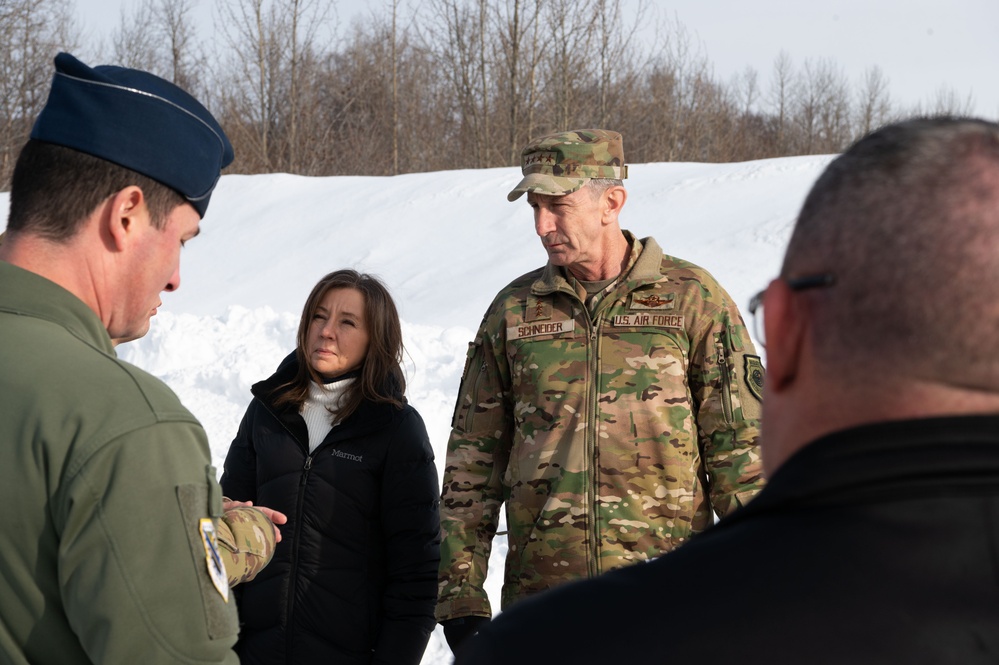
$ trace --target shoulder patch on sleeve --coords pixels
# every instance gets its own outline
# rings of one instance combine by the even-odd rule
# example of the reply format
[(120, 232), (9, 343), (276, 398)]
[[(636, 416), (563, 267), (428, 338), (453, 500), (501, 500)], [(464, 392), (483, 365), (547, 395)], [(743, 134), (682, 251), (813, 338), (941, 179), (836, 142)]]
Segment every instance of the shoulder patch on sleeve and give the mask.
[(763, 397), (763, 391), (765, 372), (760, 356), (746, 354), (744, 357), (744, 372), (745, 382), (749, 390), (758, 400), (762, 401)]
[(224, 563), (219, 553), (214, 522), (212, 518), (202, 518), (199, 522), (199, 531), (205, 550), (207, 567), (212, 583), (223, 599), (227, 604), (229, 597), (229, 585)]

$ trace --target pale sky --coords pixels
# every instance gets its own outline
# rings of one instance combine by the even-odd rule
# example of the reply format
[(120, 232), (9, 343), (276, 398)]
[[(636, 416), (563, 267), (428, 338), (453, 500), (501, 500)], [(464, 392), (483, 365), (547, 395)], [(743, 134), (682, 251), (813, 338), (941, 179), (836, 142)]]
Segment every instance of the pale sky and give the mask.
[[(892, 100), (910, 106), (920, 102), (928, 105), (942, 87), (951, 88), (962, 100), (972, 95), (975, 114), (999, 120), (999, 0), (824, 0), (816, 2), (801, 0), (644, 0), (649, 4), (672, 13), (700, 44), (719, 81), (726, 82), (750, 65), (758, 71), (759, 85), (765, 90), (771, 77), (774, 60), (784, 49), (797, 70), (808, 60), (830, 59), (841, 67), (852, 87), (858, 85), (867, 69), (877, 64), (888, 79)], [(117, 26), (120, 8), (137, 0), (74, 0), (82, 24), (91, 31), (109, 30)], [(359, 13), (387, 11), (389, 0), (332, 0), (343, 23)], [(210, 26), (214, 0), (196, 0), (198, 15)], [(642, 0), (623, 0), (626, 7), (635, 7)], [(415, 6), (416, 0), (402, 0), (403, 8)]]

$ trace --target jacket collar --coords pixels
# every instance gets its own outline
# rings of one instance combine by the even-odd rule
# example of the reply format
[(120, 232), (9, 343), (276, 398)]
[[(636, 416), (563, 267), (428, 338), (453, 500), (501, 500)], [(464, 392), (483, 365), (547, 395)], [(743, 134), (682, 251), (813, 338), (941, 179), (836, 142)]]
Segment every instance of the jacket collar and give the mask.
[[(299, 367), (294, 350), (281, 361), (275, 373), (269, 378), (254, 384), (251, 388), (251, 392), (275, 417), (279, 419), (296, 438), (307, 445), (308, 435), (304, 421), (294, 405), (274, 406), (272, 395), (274, 388), (293, 379)], [(391, 421), (397, 409), (389, 403), (378, 403), (365, 399), (351, 415), (333, 428), (321, 445), (367, 434), (388, 425)], [(347, 378), (355, 373), (349, 373), (341, 378)]]
[(717, 525), (734, 524), (760, 513), (791, 507), (828, 504), (873, 497), (895, 498), (903, 494), (928, 490), (952, 491), (962, 487), (990, 485), (999, 490), (999, 415), (941, 417), (882, 422), (835, 432), (813, 441), (792, 455), (773, 475), (757, 497)]
[(57, 284), (37, 274), (0, 260), (0, 310), (49, 321), (61, 326), (74, 336), (107, 355), (115, 356), (115, 352), (107, 331), (95, 312), (76, 296)]
[[(625, 284), (628, 291), (648, 283), (652, 283), (662, 279), (661, 268), (663, 257), (663, 251), (653, 237), (647, 237), (639, 240), (630, 231), (621, 230), (631, 247), (631, 253), (628, 264), (624, 271), (625, 277), (618, 282), (618, 288)], [(543, 296), (559, 291), (576, 293), (562, 274), (562, 269), (548, 261), (541, 275), (532, 285), (531, 290), (534, 295)]]

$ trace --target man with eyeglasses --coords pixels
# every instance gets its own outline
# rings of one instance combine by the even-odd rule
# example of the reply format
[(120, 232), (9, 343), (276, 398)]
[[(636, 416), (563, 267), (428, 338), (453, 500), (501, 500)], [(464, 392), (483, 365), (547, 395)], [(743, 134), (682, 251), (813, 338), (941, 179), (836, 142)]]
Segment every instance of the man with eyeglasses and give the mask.
[[(529, 655), (531, 662), (607, 663), (627, 655), (637, 662), (781, 664), (999, 663), (999, 324), (999, 125), (972, 118), (915, 119), (885, 127), (862, 139), (829, 165), (809, 193), (798, 219), (779, 275), (756, 301), (765, 304), (767, 375), (763, 404), (763, 454), (768, 483), (753, 502), (655, 562), (558, 589), (510, 609), (469, 641), (457, 664), (513, 663)], [(600, 639), (585, 639), (589, 625), (599, 629)]]

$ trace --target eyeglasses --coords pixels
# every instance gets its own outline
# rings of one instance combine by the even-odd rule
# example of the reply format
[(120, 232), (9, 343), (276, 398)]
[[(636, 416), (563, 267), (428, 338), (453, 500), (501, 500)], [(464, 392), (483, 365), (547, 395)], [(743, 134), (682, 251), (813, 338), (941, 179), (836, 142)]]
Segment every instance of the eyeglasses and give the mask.
[[(792, 291), (799, 291), (829, 287), (835, 284), (835, 275), (831, 273), (822, 273), (784, 280)], [(753, 318), (753, 332), (762, 347), (766, 348), (763, 302), (763, 297), (767, 289), (763, 289), (754, 295), (750, 300), (748, 310)]]

